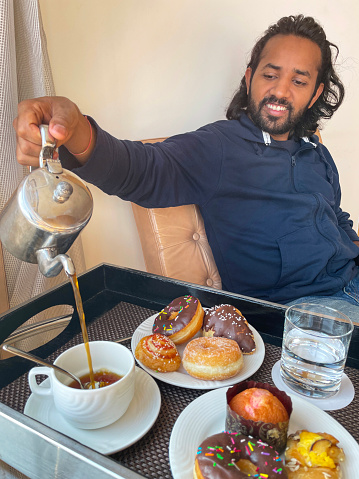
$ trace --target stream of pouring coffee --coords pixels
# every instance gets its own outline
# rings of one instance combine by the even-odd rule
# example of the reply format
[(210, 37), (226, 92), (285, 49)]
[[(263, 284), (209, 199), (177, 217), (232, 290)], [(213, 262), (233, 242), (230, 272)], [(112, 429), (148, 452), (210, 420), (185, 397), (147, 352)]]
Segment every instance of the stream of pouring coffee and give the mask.
[(89, 368), (90, 380), (92, 389), (95, 389), (95, 382), (93, 369), (91, 356), (90, 352), (88, 335), (86, 326), (85, 322), (85, 318), (82, 301), (80, 293), (78, 281), (76, 273), (72, 274), (66, 273), (72, 285), (73, 290), (75, 298), (75, 301), (80, 322), (84, 343), (87, 355), (88, 364)]

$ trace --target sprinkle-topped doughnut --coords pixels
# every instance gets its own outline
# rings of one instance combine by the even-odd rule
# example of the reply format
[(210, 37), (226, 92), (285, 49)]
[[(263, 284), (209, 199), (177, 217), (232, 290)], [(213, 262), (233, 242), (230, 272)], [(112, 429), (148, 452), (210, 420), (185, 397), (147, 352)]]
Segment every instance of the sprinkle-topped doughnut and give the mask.
[(190, 339), (201, 329), (203, 322), (204, 312), (200, 301), (196, 298), (190, 295), (186, 295), (175, 299), (167, 306), (163, 309), (155, 319), (152, 329), (152, 333), (161, 334), (167, 336), (176, 344), (182, 344)]
[(267, 444), (250, 436), (246, 436), (239, 433), (224, 432), (209, 437), (199, 446), (195, 462), (194, 473), (194, 479), (240, 479), (244, 478), (275, 479), (285, 479), (288, 477), (283, 465), (282, 461), (275, 450)]
[(256, 347), (253, 334), (246, 319), (238, 309), (231, 305), (227, 304), (223, 304), (221, 305), (212, 307), (206, 311), (203, 323), (203, 336), (212, 337), (223, 337), (235, 340), (238, 344), (243, 354), (254, 354)]

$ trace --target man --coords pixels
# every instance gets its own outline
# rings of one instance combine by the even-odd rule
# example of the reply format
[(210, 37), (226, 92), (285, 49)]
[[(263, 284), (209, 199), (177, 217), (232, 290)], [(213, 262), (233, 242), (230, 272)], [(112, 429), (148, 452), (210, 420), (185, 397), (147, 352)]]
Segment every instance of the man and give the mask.
[(199, 205), (204, 219), (207, 234), (225, 289), (246, 295), (277, 302), (288, 303), (303, 297), (315, 297), (321, 302), (326, 302), (359, 312), (359, 285), (358, 266), (354, 263), (359, 254), (359, 241), (348, 215), (340, 209), (340, 188), (337, 170), (330, 154), (314, 135), (320, 118), (330, 118), (343, 101), (344, 89), (332, 66), (332, 49), (337, 47), (327, 41), (324, 31), (312, 18), (300, 15), (283, 18), (268, 29), (252, 50), (252, 55), (239, 89), (228, 108), (227, 119), (203, 127), (196, 131), (172, 137), (162, 143), (152, 145), (118, 140), (102, 130), (93, 120), (83, 116), (71, 100), (56, 97), (31, 100), (20, 103), (18, 118), (13, 122), (18, 138), (17, 160), (24, 165), (37, 165), (41, 142), (38, 127), (41, 122), (49, 123), (49, 131), (57, 140), (63, 165), (106, 192), (148, 207), (164, 207), (195, 203)]

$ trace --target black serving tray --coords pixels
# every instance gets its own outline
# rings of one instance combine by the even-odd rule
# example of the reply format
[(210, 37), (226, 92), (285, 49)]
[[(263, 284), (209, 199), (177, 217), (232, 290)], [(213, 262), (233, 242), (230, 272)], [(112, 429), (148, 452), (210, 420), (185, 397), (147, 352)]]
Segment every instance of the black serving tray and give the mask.
[[(277, 345), (281, 344), (284, 320), (285, 307), (247, 297), (151, 274), (126, 268), (120, 268), (106, 264), (102, 264), (79, 276), (79, 286), (86, 316), (86, 321), (88, 325), (121, 301), (131, 303), (154, 310), (160, 310), (175, 298), (183, 295), (190, 294), (197, 297), (203, 306), (207, 307), (229, 302), (240, 310), (248, 320), (262, 336), (264, 341)], [(66, 282), (30, 300), (0, 316), (0, 344), (5, 341), (8, 336), (31, 317), (50, 307), (63, 304), (71, 305), (75, 308), (73, 291), (70, 283)], [(78, 317), (75, 311), (69, 325), (64, 332), (48, 343), (33, 351), (39, 357), (46, 358), (69, 340), (80, 331), (80, 327)], [(9, 368), (9, 362), (0, 361), (0, 389), (25, 373), (29, 365), (20, 358), (13, 358)]]
[[(159, 311), (176, 297), (189, 294), (197, 297), (205, 308), (224, 303), (229, 303), (238, 308), (261, 335), (265, 343), (281, 346), (286, 307), (281, 305), (210, 288), (200, 286), (139, 271), (106, 264), (102, 264), (79, 276), (79, 284), (88, 326), (121, 302), (133, 304), (150, 310)], [(34, 420), (0, 403), (0, 431), (7, 430), (7, 435), (0, 434), (1, 459), (30, 477), (53, 477), (54, 463), (61, 474), (57, 477), (90, 478), (106, 477), (138, 478), (143, 476), (124, 467), (112, 459), (101, 455)], [(0, 345), (20, 326), (37, 313), (56, 305), (67, 304), (75, 308), (73, 291), (70, 282), (66, 282), (0, 315)], [(46, 358), (64, 345), (80, 332), (80, 324), (75, 311), (66, 329), (49, 342), (33, 351), (39, 357)], [(21, 358), (13, 357), (0, 362), (0, 390), (27, 372), (34, 365)], [(359, 369), (359, 344), (358, 327), (355, 326), (348, 357), (347, 365)], [(39, 469), (39, 461), (44, 462)], [(25, 462), (24, 455), (29, 459)]]
[[(205, 287), (136, 270), (125, 268), (121, 268), (107, 264), (102, 264), (79, 276), (79, 285), (86, 315), (86, 323), (89, 324), (121, 301), (132, 303), (149, 309), (160, 310), (175, 298), (183, 295), (190, 294), (197, 297), (205, 308), (224, 303), (229, 303), (238, 308), (261, 335), (265, 343), (281, 346), (286, 306), (211, 288)], [(73, 291), (70, 282), (66, 282), (30, 300), (0, 316), (0, 345), (14, 331), (31, 317), (40, 312), (50, 307), (62, 304), (69, 304), (75, 308)], [(46, 357), (65, 343), (81, 330), (76, 311), (69, 325), (64, 332), (46, 345), (36, 350), (40, 357)], [(355, 325), (346, 365), (359, 369), (359, 328)], [(6, 378), (0, 377), (0, 389), (8, 383)], [(23, 372), (15, 370), (12, 379), (17, 377)], [(3, 376), (2, 371), (0, 362), (0, 376)]]

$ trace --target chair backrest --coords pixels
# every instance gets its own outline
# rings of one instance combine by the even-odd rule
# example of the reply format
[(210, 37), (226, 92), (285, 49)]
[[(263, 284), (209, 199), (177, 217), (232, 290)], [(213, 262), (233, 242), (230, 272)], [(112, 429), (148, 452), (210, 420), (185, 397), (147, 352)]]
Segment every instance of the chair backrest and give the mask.
[[(147, 209), (132, 203), (132, 207), (141, 244), (147, 271), (156, 274), (211, 287), (221, 289), (222, 285), (221, 280), (206, 234), (203, 219), (198, 207), (194, 205), (187, 205), (169, 208), (155, 208)], [(152, 143), (164, 140), (166, 138), (159, 138), (142, 141)]]

